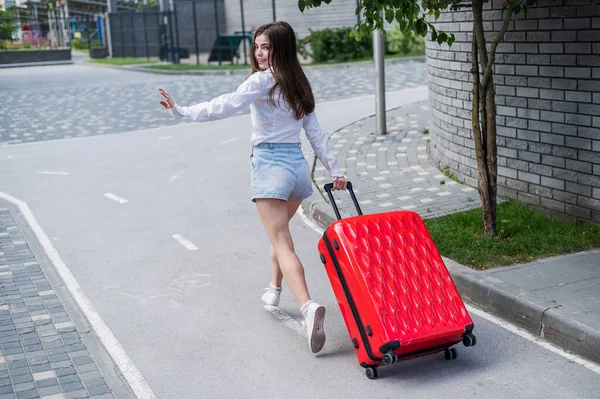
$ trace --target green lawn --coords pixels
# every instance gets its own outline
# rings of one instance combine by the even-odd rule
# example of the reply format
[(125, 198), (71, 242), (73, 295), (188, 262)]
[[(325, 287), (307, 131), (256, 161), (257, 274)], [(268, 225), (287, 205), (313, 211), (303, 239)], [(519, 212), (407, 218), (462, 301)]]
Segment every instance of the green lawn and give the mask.
[(159, 61), (153, 60), (149, 60), (141, 58), (106, 58), (104, 59), (94, 59), (89, 61), (92, 63), (115, 65), (120, 66), (125, 65), (129, 65), (144, 64), (155, 63)]
[(462, 264), (478, 269), (482, 269), (528, 262), (541, 258), (576, 252), (600, 247), (600, 228), (579, 222), (566, 222), (547, 218), (542, 214), (529, 210), (524, 206), (512, 201), (499, 204), (497, 210), (497, 223), (498, 237), (488, 237), (484, 235), (481, 208), (424, 221), (438, 249), (442, 255)]

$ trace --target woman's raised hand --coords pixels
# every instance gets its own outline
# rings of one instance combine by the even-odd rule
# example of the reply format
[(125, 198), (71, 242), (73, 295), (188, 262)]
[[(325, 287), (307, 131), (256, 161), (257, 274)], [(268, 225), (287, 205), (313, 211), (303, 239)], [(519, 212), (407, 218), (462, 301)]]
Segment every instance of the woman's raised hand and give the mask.
[(159, 103), (164, 106), (167, 109), (172, 109), (176, 104), (170, 94), (163, 89), (159, 87), (159, 91), (166, 100), (167, 101), (163, 100)]

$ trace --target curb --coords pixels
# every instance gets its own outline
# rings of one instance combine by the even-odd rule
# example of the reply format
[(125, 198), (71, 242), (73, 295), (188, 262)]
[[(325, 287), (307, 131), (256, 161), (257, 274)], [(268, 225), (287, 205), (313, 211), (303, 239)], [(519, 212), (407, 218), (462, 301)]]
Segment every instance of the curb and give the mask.
[(54, 61), (38, 62), (22, 63), (4, 64), (0, 64), (0, 68), (12, 68), (27, 67), (42, 66), (63, 65), (67, 65), (74, 64), (74, 60), (69, 60), (65, 61)]
[[(121, 69), (154, 74), (181, 75), (219, 76), (234, 75), (246, 75), (250, 73), (251, 69), (213, 70), (180, 70), (180, 71), (145, 68), (138, 65), (132, 66), (120, 66), (108, 64), (101, 64), (86, 62), (83, 65), (108, 68)], [(343, 63), (323, 65), (302, 65), (303, 69), (308, 70), (316, 69), (321, 70), (347, 68), (357, 68), (370, 66), (374, 66), (374, 61), (360, 61), (362, 62)], [(415, 57), (409, 57), (393, 59), (386, 59), (384, 64), (388, 66), (411, 62), (426, 62), (426, 56), (417, 56)], [(152, 66), (157, 64), (148, 64)]]
[[(450, 259), (442, 257), (464, 301), (470, 303), (487, 312), (508, 321), (533, 335), (581, 357), (596, 363), (600, 363), (600, 332), (569, 317), (570, 312), (560, 307), (557, 303), (534, 296), (529, 292), (515, 287), (484, 272), (477, 271)], [(306, 216), (324, 230), (336, 220), (332, 207), (322, 194), (317, 184), (313, 181), (313, 194), (301, 204)], [(355, 215), (355, 209), (345, 210), (339, 205), (340, 214), (343, 218)], [(348, 205), (353, 208), (349, 200)]]
[(526, 291), (518, 289), (502, 281), (454, 262), (450, 259), (443, 258), (460, 293), (466, 301), (471, 302), (481, 309), (504, 319), (522, 328), (535, 336), (543, 339), (565, 350), (600, 364), (600, 332), (569, 317), (568, 312), (561, 308), (557, 303), (537, 297)]

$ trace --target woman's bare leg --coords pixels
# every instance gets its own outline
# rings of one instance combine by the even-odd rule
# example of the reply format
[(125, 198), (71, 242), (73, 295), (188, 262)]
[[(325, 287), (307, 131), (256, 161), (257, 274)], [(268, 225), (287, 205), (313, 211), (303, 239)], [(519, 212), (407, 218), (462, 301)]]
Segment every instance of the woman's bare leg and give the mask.
[[(270, 248), (270, 260), (272, 272), (272, 280), (271, 284), (275, 287), (281, 287), (283, 276), (273, 245), (271, 243)], [(287, 203), (288, 223), (292, 219), (300, 205), (302, 201), (300, 200), (289, 200)]]
[(304, 269), (294, 250), (294, 246), (289, 229), (289, 216), (288, 205), (285, 201), (277, 199), (256, 199), (256, 203), (259, 215), (268, 235), (280, 270), (297, 302), (301, 306), (310, 299), (305, 279)]

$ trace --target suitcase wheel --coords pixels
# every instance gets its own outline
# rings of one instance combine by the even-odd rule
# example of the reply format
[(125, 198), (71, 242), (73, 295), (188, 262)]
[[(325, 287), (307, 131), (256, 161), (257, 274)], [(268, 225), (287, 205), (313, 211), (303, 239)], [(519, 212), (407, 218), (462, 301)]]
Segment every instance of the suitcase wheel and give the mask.
[(366, 377), (372, 380), (378, 378), (378, 371), (377, 367), (372, 367), (374, 366), (366, 368)]
[(463, 345), (467, 347), (471, 346), (475, 346), (477, 342), (476, 336), (468, 332), (463, 338)]
[(398, 360), (398, 359), (397, 355), (393, 352), (388, 352), (383, 355), (382, 360), (384, 364), (389, 365), (396, 363)]
[(445, 356), (446, 360), (452, 360), (457, 358), (457, 352), (455, 348), (450, 348), (445, 350)]

